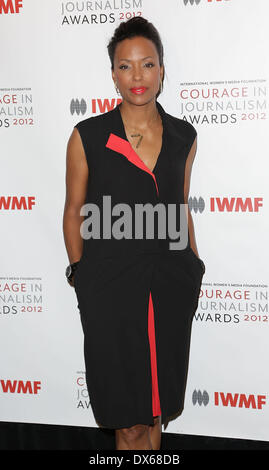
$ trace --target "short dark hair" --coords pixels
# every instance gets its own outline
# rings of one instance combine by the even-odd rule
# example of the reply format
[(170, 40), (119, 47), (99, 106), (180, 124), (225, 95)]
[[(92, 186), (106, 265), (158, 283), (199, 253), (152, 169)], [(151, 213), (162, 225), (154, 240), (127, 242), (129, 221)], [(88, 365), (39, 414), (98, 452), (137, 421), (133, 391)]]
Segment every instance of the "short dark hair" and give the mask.
[[(140, 16), (135, 16), (125, 22), (121, 22), (119, 26), (115, 29), (114, 33), (109, 42), (107, 46), (109, 56), (111, 63), (111, 69), (114, 70), (114, 57), (117, 44), (125, 39), (129, 39), (135, 37), (143, 37), (148, 39), (152, 41), (155, 45), (158, 53), (160, 66), (164, 65), (163, 60), (164, 53), (163, 46), (159, 33), (153, 24), (146, 19)], [(157, 98), (160, 94), (160, 90), (157, 94)], [(164, 81), (164, 74), (163, 79)]]

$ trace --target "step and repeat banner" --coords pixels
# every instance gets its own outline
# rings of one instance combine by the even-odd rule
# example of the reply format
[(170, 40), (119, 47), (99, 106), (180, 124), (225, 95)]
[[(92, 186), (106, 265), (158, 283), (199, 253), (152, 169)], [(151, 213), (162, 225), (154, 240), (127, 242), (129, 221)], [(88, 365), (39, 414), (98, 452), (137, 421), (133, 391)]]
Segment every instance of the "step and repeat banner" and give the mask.
[(206, 266), (198, 307), (193, 322), (189, 369), (184, 412), (162, 429), (167, 432), (260, 440), (269, 440), (269, 376), (267, 364), (269, 355), (268, 268), (268, 154), (268, 27), (269, 5), (267, 0), (116, 0), (100, 1), (20, 0), (0, 0), (1, 65), (0, 70), (0, 149), (1, 161), (0, 184), (1, 255), (0, 274), (0, 421), (86, 426), (96, 426), (86, 387), (82, 329), (75, 291), (65, 280), (65, 269), (68, 263), (62, 228), (65, 197), (65, 171), (67, 142), (75, 124), (82, 119), (103, 113), (115, 107), (119, 98), (114, 87), (106, 46), (117, 25), (133, 16), (142, 15), (156, 26), (164, 43), (166, 73), (163, 92), (158, 99), (167, 112), (192, 123), (198, 132), (198, 147), (192, 170), (189, 204), (193, 218), (199, 254)]

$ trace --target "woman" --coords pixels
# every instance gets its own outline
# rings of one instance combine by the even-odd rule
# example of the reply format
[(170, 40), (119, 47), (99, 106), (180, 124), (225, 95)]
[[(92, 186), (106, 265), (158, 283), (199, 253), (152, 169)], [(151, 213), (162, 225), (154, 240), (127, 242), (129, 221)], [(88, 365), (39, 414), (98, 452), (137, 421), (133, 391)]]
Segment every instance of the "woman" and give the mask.
[[(170, 249), (168, 234), (163, 238), (159, 237), (155, 228), (153, 239), (143, 232), (143, 237), (134, 237), (134, 229), (122, 238), (118, 236), (123, 226), (119, 218), (115, 219), (115, 212), (109, 213), (104, 205), (104, 196), (110, 197), (110, 208), (123, 203), (121, 209), (128, 207), (133, 217), (138, 204), (164, 205), (174, 204), (178, 215), (180, 204), (187, 204), (192, 164), (196, 150), (196, 131), (192, 125), (167, 113), (156, 99), (161, 91), (164, 76), (163, 49), (160, 37), (154, 26), (142, 17), (135, 17), (117, 27), (108, 46), (113, 80), (117, 91), (122, 96), (122, 102), (109, 112), (80, 121), (75, 127), (68, 142), (66, 180), (67, 189), (64, 216), (64, 236), (70, 264), (66, 274), (71, 285), (75, 287), (84, 334), (84, 352), (87, 384), (92, 410), (99, 426), (115, 429), (116, 449), (160, 449), (162, 424), (172, 415), (182, 412), (186, 385), (192, 317), (197, 307), (201, 283), (205, 268), (203, 261), (198, 257), (192, 219), (188, 208), (188, 222), (187, 239), (184, 249)], [(85, 216), (95, 213), (96, 218), (89, 220)], [(113, 234), (107, 232), (113, 220)], [(79, 231), (82, 221), (87, 224)], [(83, 204), (90, 204), (92, 212)], [(84, 213), (79, 211), (84, 205)]]

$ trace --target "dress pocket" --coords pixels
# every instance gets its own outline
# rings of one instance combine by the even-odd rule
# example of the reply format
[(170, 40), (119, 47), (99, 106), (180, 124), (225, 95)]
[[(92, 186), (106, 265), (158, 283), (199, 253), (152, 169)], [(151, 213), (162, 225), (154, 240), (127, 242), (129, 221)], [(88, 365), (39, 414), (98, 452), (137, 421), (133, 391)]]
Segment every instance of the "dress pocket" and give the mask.
[(197, 262), (198, 262), (201, 268), (203, 273), (205, 272), (205, 265), (202, 259), (198, 257), (191, 247), (189, 245), (189, 250), (192, 255)]
[(74, 281), (74, 288), (76, 288), (76, 285), (77, 277), (80, 271), (82, 262), (82, 256), (79, 261), (79, 265), (78, 263), (76, 270), (75, 269), (73, 277)]

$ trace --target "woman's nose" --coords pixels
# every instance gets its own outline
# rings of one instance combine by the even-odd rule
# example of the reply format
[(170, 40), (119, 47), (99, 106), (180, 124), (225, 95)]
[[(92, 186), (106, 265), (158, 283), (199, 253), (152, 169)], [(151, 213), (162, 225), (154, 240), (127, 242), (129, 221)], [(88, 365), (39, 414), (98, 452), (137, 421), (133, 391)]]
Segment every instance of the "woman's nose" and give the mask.
[(140, 80), (143, 75), (143, 73), (142, 69), (140, 65), (138, 65), (133, 67), (133, 78), (136, 80)]

